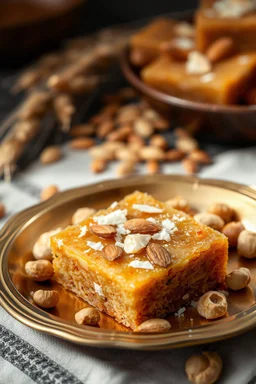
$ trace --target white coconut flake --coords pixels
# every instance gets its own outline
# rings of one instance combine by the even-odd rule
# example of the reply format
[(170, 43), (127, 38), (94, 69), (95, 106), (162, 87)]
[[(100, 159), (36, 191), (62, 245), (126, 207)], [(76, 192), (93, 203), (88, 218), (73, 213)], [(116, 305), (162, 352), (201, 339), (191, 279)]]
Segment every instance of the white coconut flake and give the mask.
[(153, 265), (148, 261), (144, 261), (134, 260), (127, 265), (134, 268), (145, 269), (150, 269), (150, 270), (154, 269)]
[(86, 226), (82, 226), (81, 228), (80, 226), (80, 233), (78, 237), (79, 238), (83, 237), (87, 232), (87, 227)]
[(116, 208), (116, 207), (118, 204), (118, 202), (114, 201), (116, 202), (113, 202), (110, 206), (110, 208)]
[(149, 241), (150, 241), (151, 237), (150, 235), (138, 234), (130, 234), (132, 235), (127, 235), (124, 241), (124, 251), (128, 254), (133, 253), (137, 253), (143, 249), (144, 248), (145, 248)]
[(120, 242), (121, 241), (117, 241), (116, 240), (115, 245), (119, 247), (124, 248), (124, 243)]
[(173, 220), (177, 221), (182, 222), (186, 220), (186, 217), (185, 216), (181, 216), (177, 214), (174, 214), (172, 218), (172, 220)]
[(175, 317), (183, 317), (184, 315), (184, 311), (185, 313), (186, 309), (187, 308), (183, 307), (181, 308), (176, 312), (174, 314)]
[(195, 45), (194, 41), (191, 39), (187, 37), (177, 37), (179, 38), (174, 38), (172, 41), (175, 45), (182, 49), (187, 50), (193, 49)]
[(175, 223), (168, 219), (166, 219), (162, 221), (162, 225), (165, 230), (166, 228), (166, 231), (170, 234), (176, 231), (177, 231), (177, 227), (176, 227)]
[(105, 296), (101, 287), (101, 286), (94, 282), (93, 285), (94, 283), (94, 288), (96, 293), (98, 293), (101, 297), (105, 297)]
[(104, 247), (102, 243), (101, 242), (97, 242), (87, 241), (87, 245), (91, 248), (95, 250), (97, 250), (102, 251)]
[(127, 220), (126, 216), (127, 214), (127, 209), (122, 210), (118, 209), (118, 210), (112, 212), (106, 215), (94, 216), (94, 221), (98, 223), (100, 225), (115, 225), (124, 224)]
[(216, 11), (219, 17), (226, 18), (238, 18), (250, 13), (254, 12), (256, 9), (256, 1), (254, 0), (219, 0), (220, 1), (216, 1), (213, 5), (214, 10)]
[(56, 242), (57, 242), (57, 246), (60, 247), (63, 245), (63, 239), (57, 239)]
[(133, 204), (133, 206), (132, 207), (137, 210), (142, 212), (151, 213), (159, 213), (163, 212), (163, 210), (159, 208), (153, 206), (141, 204)]
[(126, 235), (130, 233), (130, 230), (126, 229), (125, 229), (123, 224), (119, 224), (116, 229), (116, 232), (121, 235)]
[(215, 77), (214, 73), (208, 73), (206, 74), (202, 76), (201, 76), (199, 80), (203, 83), (208, 83), (214, 80), (215, 78)]
[(160, 232), (157, 233), (152, 236), (152, 239), (157, 240), (163, 240), (169, 242), (171, 238), (169, 233), (168, 232), (164, 227)]
[(211, 71), (211, 64), (207, 57), (201, 53), (196, 51), (194, 51), (189, 53), (187, 62), (186, 63), (186, 72), (189, 74), (195, 75), (199, 75), (207, 73)]

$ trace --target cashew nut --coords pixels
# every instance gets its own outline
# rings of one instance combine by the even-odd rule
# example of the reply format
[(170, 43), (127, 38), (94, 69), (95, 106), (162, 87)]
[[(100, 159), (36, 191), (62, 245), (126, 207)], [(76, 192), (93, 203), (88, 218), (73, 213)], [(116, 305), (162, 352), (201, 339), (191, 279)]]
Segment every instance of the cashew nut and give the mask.
[(33, 295), (33, 299), (37, 305), (43, 308), (50, 308), (54, 307), (58, 304), (59, 300), (59, 294), (57, 291), (53, 290), (37, 290)]
[(198, 223), (208, 226), (218, 231), (221, 231), (225, 224), (223, 219), (215, 214), (211, 213), (203, 212), (205, 213), (200, 213), (195, 215), (194, 218)]
[(220, 217), (227, 223), (231, 221), (234, 216), (234, 210), (226, 204), (222, 203), (215, 203), (209, 207), (208, 212), (216, 215)]
[(54, 272), (53, 267), (50, 261), (46, 260), (39, 260), (35, 261), (30, 261), (25, 264), (25, 270), (28, 276), (32, 278), (35, 281), (41, 282), (49, 279), (53, 276)]
[(228, 239), (229, 243), (229, 247), (236, 247), (237, 245), (238, 238), (241, 232), (245, 229), (242, 223), (240, 222), (231, 222), (227, 224), (226, 224), (222, 230), (222, 232)]
[(197, 306), (197, 310), (199, 314), (203, 317), (207, 319), (215, 319), (221, 317), (225, 315), (227, 311), (227, 301), (225, 295), (219, 292), (215, 291), (210, 291), (206, 293), (198, 300)]
[(61, 231), (61, 227), (56, 229), (48, 232), (43, 233), (38, 239), (34, 245), (32, 252), (35, 259), (40, 260), (40, 259), (44, 259), (51, 260), (52, 258), (50, 242), (50, 238), (54, 235)]
[(241, 268), (233, 270), (231, 273), (226, 276), (225, 280), (228, 287), (229, 288), (235, 291), (245, 288), (250, 282), (251, 280), (251, 273), (249, 269), (247, 268), (241, 267)]
[(92, 215), (96, 212), (95, 209), (84, 207), (85, 208), (80, 208), (76, 210), (76, 211), (73, 215), (71, 221), (73, 225), (79, 224), (80, 223), (87, 218)]
[(252, 232), (247, 230), (243, 230), (240, 234), (238, 238), (238, 247), (237, 247), (239, 255), (249, 259), (254, 258), (256, 258), (256, 232)]
[(100, 315), (98, 311), (94, 308), (84, 308), (75, 314), (75, 319), (78, 324), (83, 325), (91, 325), (93, 326), (98, 324), (100, 320)]
[(203, 352), (202, 355), (196, 355), (189, 358), (186, 363), (185, 367), (185, 371), (187, 375), (190, 382), (194, 384), (211, 384), (215, 383), (218, 379), (221, 373), (223, 364), (221, 358), (217, 353), (213, 352)]

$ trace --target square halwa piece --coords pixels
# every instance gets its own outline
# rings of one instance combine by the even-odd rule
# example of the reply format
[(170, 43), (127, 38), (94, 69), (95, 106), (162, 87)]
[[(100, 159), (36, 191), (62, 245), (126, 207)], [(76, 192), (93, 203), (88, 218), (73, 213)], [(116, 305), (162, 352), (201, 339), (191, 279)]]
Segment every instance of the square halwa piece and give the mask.
[(237, 55), (213, 65), (211, 72), (203, 74), (191, 74), (187, 72), (186, 63), (177, 62), (167, 57), (161, 57), (143, 69), (141, 75), (144, 82), (150, 86), (156, 89), (177, 97), (189, 100), (223, 105), (236, 104), (239, 102), (239, 98), (247, 89), (255, 75), (256, 65), (256, 53)]
[(211, 43), (212, 43), (219, 38), (226, 36), (234, 38), (236, 48), (238, 52), (245, 52), (256, 51), (256, 4), (255, 0), (202, 0), (200, 8), (196, 16), (196, 39), (197, 47), (200, 51), (205, 52)]
[(154, 21), (139, 31), (131, 37), (130, 44), (131, 50), (130, 55), (130, 59), (133, 64), (140, 67), (146, 65), (156, 58), (160, 53), (160, 47), (161, 43), (171, 40), (175, 33), (174, 29), (176, 24), (176, 22), (170, 19), (164, 18), (159, 18)]
[[(57, 282), (103, 312), (113, 317), (119, 322), (134, 329), (145, 320), (156, 317), (165, 317), (168, 313), (176, 311), (192, 300), (209, 290), (222, 287), (226, 271), (228, 248), (227, 238), (220, 233), (206, 226), (199, 224), (190, 216), (169, 206), (147, 194), (139, 192), (133, 192), (118, 203), (113, 203), (107, 210), (101, 210), (78, 225), (69, 227), (52, 237), (53, 265)], [(135, 233), (127, 229), (127, 221), (135, 218), (146, 219), (151, 228), (150, 233)], [(96, 225), (110, 225), (116, 229), (115, 237), (103, 238), (96, 235), (92, 232)], [(163, 260), (147, 255), (149, 247), (152, 251), (152, 244), (164, 246), (164, 254), (165, 266), (159, 266)], [(116, 244), (123, 254), (112, 262), (104, 257), (107, 246)], [(136, 226), (133, 221), (133, 231)], [(166, 251), (170, 258), (166, 258)]]

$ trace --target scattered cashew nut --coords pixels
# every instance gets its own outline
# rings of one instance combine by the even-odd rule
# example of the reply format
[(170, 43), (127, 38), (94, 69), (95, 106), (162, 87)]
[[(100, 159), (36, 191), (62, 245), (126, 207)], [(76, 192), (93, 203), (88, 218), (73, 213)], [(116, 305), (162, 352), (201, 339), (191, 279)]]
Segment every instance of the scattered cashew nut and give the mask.
[(220, 357), (217, 353), (213, 352), (203, 352), (202, 355), (198, 355), (192, 356), (186, 361), (185, 370), (186, 373), (190, 382), (194, 384), (212, 384), (216, 382), (220, 376), (222, 369), (223, 365), (222, 361)]
[(208, 226), (215, 230), (220, 231), (221, 231), (225, 224), (223, 219), (215, 214), (206, 212), (204, 213), (200, 213), (195, 215), (194, 218), (198, 223)]
[(205, 318), (211, 320), (209, 319), (214, 319), (219, 318), (225, 315), (227, 311), (227, 301), (225, 295), (219, 292), (215, 291), (210, 291), (201, 296), (197, 303), (197, 310), (200, 315)]
[(61, 231), (61, 227), (56, 229), (48, 232), (43, 233), (38, 239), (34, 245), (33, 248), (32, 252), (35, 259), (39, 260), (43, 259), (52, 260), (51, 248), (50, 243), (50, 237), (54, 235)]
[(233, 270), (230, 274), (226, 275), (226, 278), (225, 278), (227, 286), (231, 289), (235, 291), (245, 288), (250, 282), (251, 280), (251, 273), (249, 269), (247, 268), (241, 267), (241, 268)]
[(49, 279), (53, 276), (54, 272), (53, 267), (50, 261), (46, 260), (39, 260), (35, 261), (28, 261), (25, 265), (25, 270), (28, 276), (32, 278), (35, 281), (41, 282)]
[(80, 223), (87, 218), (92, 215), (96, 212), (95, 209), (84, 207), (85, 208), (80, 208), (76, 210), (76, 211), (73, 215), (71, 221), (73, 225), (79, 224)]
[(94, 308), (84, 308), (75, 314), (75, 319), (78, 324), (83, 325), (89, 325), (94, 326), (98, 324), (100, 320), (100, 315), (98, 311)]
[(59, 300), (59, 294), (57, 291), (53, 290), (37, 290), (33, 295), (33, 299), (37, 305), (43, 308), (52, 308), (56, 306), (58, 304)]
[(206, 212), (214, 214), (220, 217), (227, 223), (231, 221), (234, 216), (234, 209), (227, 205), (228, 204), (220, 203), (214, 203), (213, 206), (212, 204)]
[(243, 230), (240, 234), (238, 238), (238, 247), (237, 245), (238, 253), (239, 255), (249, 259), (256, 258), (256, 232), (252, 232), (247, 230)]

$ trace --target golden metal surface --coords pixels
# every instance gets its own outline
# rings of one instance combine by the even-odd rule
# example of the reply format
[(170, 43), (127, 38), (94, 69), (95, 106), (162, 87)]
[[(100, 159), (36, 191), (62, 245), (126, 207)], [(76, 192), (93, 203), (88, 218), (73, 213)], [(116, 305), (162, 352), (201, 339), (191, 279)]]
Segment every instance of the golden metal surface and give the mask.
[[(256, 285), (256, 260), (248, 260), (238, 257), (235, 252), (230, 252), (228, 269), (231, 270), (239, 266), (244, 266), (250, 268), (252, 275), (252, 281), (249, 287), (240, 292), (233, 292), (228, 296), (229, 308), (228, 316), (220, 320), (210, 321), (204, 320), (198, 316), (195, 309), (190, 307), (185, 311), (184, 316), (179, 318), (171, 314), (168, 318), (172, 325), (171, 332), (160, 334), (137, 334), (117, 323), (110, 316), (102, 315), (99, 327), (78, 326), (74, 321), (74, 314), (87, 304), (71, 293), (66, 291), (56, 283), (36, 283), (27, 278), (24, 269), (25, 262), (32, 259), (31, 248), (35, 241), (41, 233), (60, 226), (64, 227), (70, 223), (70, 218), (76, 209), (83, 206), (89, 206), (97, 209), (102, 208), (136, 190), (149, 193), (163, 201), (177, 195), (185, 197), (196, 210), (201, 211), (214, 202), (225, 202), (235, 208), (248, 229), (256, 230), (256, 191), (248, 187), (230, 182), (207, 180), (201, 180), (191, 177), (172, 175), (156, 175), (152, 176), (140, 176), (119, 180), (108, 181), (59, 193), (49, 200), (19, 213), (10, 219), (0, 233), (0, 304), (14, 317), (28, 326), (70, 341), (87, 345), (140, 349), (159, 349), (179, 347), (215, 341), (236, 335), (256, 325), (256, 305), (255, 301)], [(51, 310), (43, 310), (34, 305), (31, 299), (31, 292), (43, 286), (51, 285), (60, 292), (60, 301), (56, 308)]]

